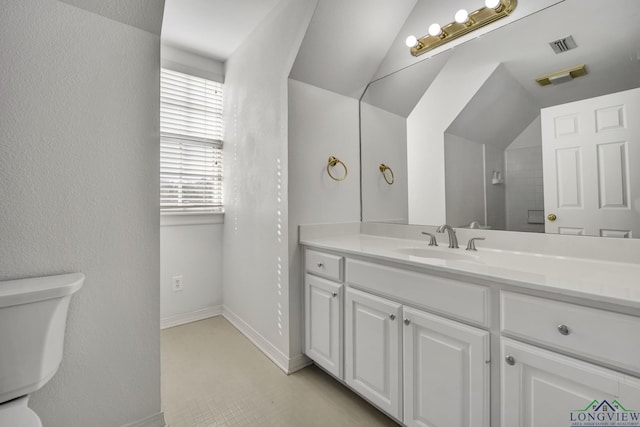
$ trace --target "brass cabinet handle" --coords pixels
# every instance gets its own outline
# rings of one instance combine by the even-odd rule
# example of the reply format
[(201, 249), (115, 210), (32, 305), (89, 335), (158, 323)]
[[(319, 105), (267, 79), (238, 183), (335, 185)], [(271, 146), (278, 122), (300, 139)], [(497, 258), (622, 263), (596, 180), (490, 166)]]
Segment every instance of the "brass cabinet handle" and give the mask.
[(505, 357), (505, 359), (506, 363), (511, 366), (515, 365), (515, 358), (513, 356), (509, 356), (509, 355)]
[(568, 336), (570, 332), (568, 327), (566, 325), (562, 324), (560, 326), (559, 324), (557, 328), (559, 332), (559, 333), (566, 336), (567, 334)]
[(406, 318), (404, 320), (405, 325), (409, 325), (411, 323), (410, 319)]
[(395, 314), (391, 313), (390, 312), (389, 317), (391, 320), (395, 320), (396, 316)]
[(557, 218), (556, 214), (550, 213), (547, 217), (548, 220), (552, 222), (556, 220)]
[(333, 292), (332, 294), (332, 298), (333, 296), (334, 298), (338, 296), (338, 293), (337, 292)]

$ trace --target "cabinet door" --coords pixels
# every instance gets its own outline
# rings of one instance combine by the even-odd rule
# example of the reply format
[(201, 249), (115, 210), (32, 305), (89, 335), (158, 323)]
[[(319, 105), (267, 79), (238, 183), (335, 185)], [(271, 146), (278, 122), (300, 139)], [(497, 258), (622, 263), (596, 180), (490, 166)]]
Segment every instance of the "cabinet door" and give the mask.
[(409, 427), (464, 427), (489, 426), (490, 367), (489, 363), (490, 345), (489, 332), (410, 308), (404, 308), (404, 315), (404, 424)]
[(346, 292), (345, 370), (347, 384), (381, 409), (401, 421), (401, 380), (401, 305), (397, 303), (349, 288)]
[(515, 341), (503, 338), (502, 345), (501, 426), (506, 427), (537, 427), (587, 425), (599, 425), (599, 421), (618, 422), (636, 420), (634, 424), (605, 424), (609, 425), (637, 425), (640, 407), (640, 380), (625, 375), (608, 369)]
[(305, 353), (319, 365), (335, 376), (342, 379), (343, 375), (342, 368), (342, 295), (343, 286), (308, 274), (305, 279)]

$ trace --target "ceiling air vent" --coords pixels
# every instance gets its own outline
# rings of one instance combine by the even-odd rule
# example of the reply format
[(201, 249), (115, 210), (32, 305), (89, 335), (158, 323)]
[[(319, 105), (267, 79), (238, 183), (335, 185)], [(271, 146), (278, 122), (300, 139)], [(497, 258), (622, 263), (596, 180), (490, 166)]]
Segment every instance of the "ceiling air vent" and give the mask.
[(571, 35), (566, 37), (549, 43), (549, 44), (556, 54), (562, 53), (577, 47), (577, 45)]

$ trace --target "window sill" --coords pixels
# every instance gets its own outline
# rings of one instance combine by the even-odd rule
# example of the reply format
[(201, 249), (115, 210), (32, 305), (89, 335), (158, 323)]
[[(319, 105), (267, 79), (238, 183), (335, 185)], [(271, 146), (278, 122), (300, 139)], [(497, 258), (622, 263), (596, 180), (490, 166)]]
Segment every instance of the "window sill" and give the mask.
[(163, 227), (173, 226), (196, 225), (219, 224), (224, 224), (224, 212), (161, 212), (160, 219), (160, 226)]

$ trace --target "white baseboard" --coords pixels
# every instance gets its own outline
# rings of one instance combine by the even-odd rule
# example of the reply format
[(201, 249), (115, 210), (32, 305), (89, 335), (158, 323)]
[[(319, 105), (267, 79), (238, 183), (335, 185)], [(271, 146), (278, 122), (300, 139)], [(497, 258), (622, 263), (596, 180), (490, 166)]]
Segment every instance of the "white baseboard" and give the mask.
[(161, 319), (161, 329), (164, 329), (188, 323), (220, 315), (223, 313), (223, 306), (215, 306), (198, 310), (191, 312), (173, 316)]
[(143, 419), (136, 422), (124, 425), (123, 427), (167, 427), (164, 417), (164, 415), (161, 411), (160, 413), (155, 414)]
[(289, 358), (246, 322), (225, 306), (223, 309), (223, 316), (253, 343), (260, 350), (286, 374), (290, 374), (311, 364), (311, 360), (302, 354)]
[(302, 353), (289, 359), (289, 374), (296, 372), (312, 364), (314, 362)]

